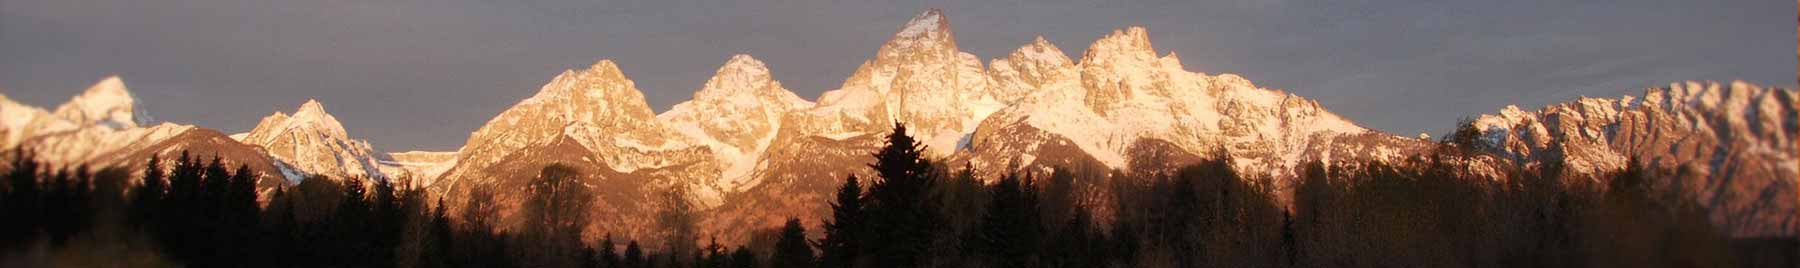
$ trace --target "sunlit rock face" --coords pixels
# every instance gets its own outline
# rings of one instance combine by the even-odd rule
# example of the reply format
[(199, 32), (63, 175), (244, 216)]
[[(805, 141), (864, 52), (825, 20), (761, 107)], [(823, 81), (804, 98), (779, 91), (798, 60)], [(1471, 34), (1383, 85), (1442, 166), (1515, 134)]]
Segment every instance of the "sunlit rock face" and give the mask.
[[(161, 157), (166, 165), (172, 165), (184, 150), (194, 159), (209, 161), (216, 157), (229, 166), (247, 166), (258, 172), (258, 188), (265, 192), (287, 183), (275, 161), (258, 147), (241, 143), (215, 130), (171, 123), (145, 123), (141, 118), (135, 99), (120, 77), (114, 76), (102, 80), (50, 112), (0, 96), (0, 135), (4, 141), (0, 148), (8, 152), (24, 151), (53, 168), (73, 168), (86, 165), (92, 170), (114, 167), (123, 168), (133, 174), (140, 174), (147, 166), (147, 160), (153, 156)], [(0, 156), (4, 159), (10, 159), (18, 155), (9, 153)]]
[(693, 95), (693, 99), (676, 105), (671, 109), (657, 116), (658, 121), (692, 139), (698, 145), (707, 147), (721, 166), (721, 172), (716, 176), (700, 179), (705, 189), (699, 192), (709, 201), (708, 206), (716, 205), (723, 193), (737, 192), (756, 185), (759, 179), (751, 173), (758, 167), (761, 159), (782, 127), (782, 118), (786, 113), (812, 107), (813, 103), (805, 100), (785, 88), (771, 76), (768, 67), (751, 56), (740, 54), (732, 57)]
[[(525, 188), (542, 167), (554, 164), (566, 165), (583, 174), (580, 179), (599, 194), (600, 200), (591, 212), (597, 218), (587, 234), (594, 236), (610, 233), (623, 237), (645, 239), (652, 231), (649, 220), (654, 214), (657, 194), (679, 187), (698, 194), (713, 188), (705, 184), (720, 175), (720, 167), (711, 149), (657, 120), (635, 84), (611, 60), (603, 60), (586, 69), (565, 71), (540, 89), (537, 94), (514, 105), (471, 134), (467, 144), (458, 152), (455, 164), (436, 179), (430, 188), (455, 200), (466, 198), (471, 188), (484, 185), (494, 187), (502, 203), (502, 217), (506, 220), (504, 227), (513, 228), (519, 223), (515, 214)], [(709, 197), (701, 195), (692, 201), (702, 203)]]
[(239, 137), (240, 142), (260, 146), (272, 157), (279, 162), (285, 171), (299, 176), (289, 179), (296, 183), (306, 175), (321, 175), (331, 178), (341, 179), (354, 177), (369, 179), (387, 179), (387, 175), (382, 172), (377, 156), (367, 142), (350, 138), (349, 134), (334, 116), (326, 112), (323, 104), (315, 100), (307, 100), (291, 115), (278, 112), (263, 118), (253, 130)]
[(1645, 90), (1642, 95), (1613, 98), (1583, 98), (1530, 111), (1510, 106), (1495, 114), (1480, 116), (1473, 124), (1483, 133), (1480, 141), (1487, 150), (1528, 166), (1559, 166), (1566, 174), (1577, 175), (1601, 174), (1622, 169), (1635, 160), (1681, 185), (1709, 210), (1714, 222), (1727, 231), (1739, 236), (1794, 234), (1800, 206), (1789, 200), (1796, 200), (1800, 176), (1800, 159), (1796, 159), (1794, 138), (1800, 129), (1796, 91), (1786, 89), (1765, 88), (1746, 83), (1686, 82)]

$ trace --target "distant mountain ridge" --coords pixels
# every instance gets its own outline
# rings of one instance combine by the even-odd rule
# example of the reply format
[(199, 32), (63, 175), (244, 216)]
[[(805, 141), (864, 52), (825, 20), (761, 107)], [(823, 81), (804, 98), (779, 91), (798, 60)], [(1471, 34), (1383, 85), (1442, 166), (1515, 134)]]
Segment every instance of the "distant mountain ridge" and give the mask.
[[(764, 63), (748, 55), (732, 55), (690, 99), (658, 115), (621, 68), (609, 59), (555, 76), (534, 95), (513, 105), (471, 133), (467, 143), (455, 152), (380, 153), (348, 131), (316, 100), (309, 100), (291, 115), (277, 112), (263, 119), (254, 130), (229, 137), (202, 128), (164, 123), (142, 128), (121, 80), (111, 77), (52, 112), (0, 98), (0, 147), (32, 149), (60, 164), (140, 165), (148, 154), (164, 155), (184, 149), (224, 155), (265, 172), (267, 186), (293, 182), (304, 176), (403, 178), (453, 199), (464, 197), (473, 186), (498, 186), (506, 216), (516, 210), (519, 190), (546, 164), (564, 164), (584, 173), (583, 182), (600, 192), (590, 235), (611, 233), (627, 240), (651, 235), (656, 195), (677, 189), (692, 194), (690, 202), (708, 211), (701, 229), (726, 241), (743, 241), (744, 230), (779, 226), (788, 217), (799, 217), (811, 226), (828, 213), (827, 200), (846, 175), (869, 176), (869, 155), (894, 123), (904, 123), (946, 167), (973, 167), (984, 179), (1006, 172), (1077, 168), (1099, 173), (1164, 168), (1223, 153), (1240, 173), (1272, 182), (1278, 193), (1287, 193), (1302, 163), (1394, 162), (1432, 150), (1438, 142), (1367, 129), (1302, 96), (1260, 87), (1238, 75), (1188, 72), (1175, 53), (1158, 54), (1143, 27), (1121, 28), (1091, 43), (1077, 60), (1041, 36), (988, 63), (956, 46), (948, 17), (933, 8), (913, 17), (838, 87), (809, 102), (781, 85)], [(1484, 151), (1503, 161), (1530, 166), (1557, 166), (1574, 174), (1596, 174), (1621, 168), (1630, 158), (1681, 171), (1673, 178), (1695, 186), (1719, 223), (1739, 235), (1794, 234), (1800, 209), (1800, 168), (1793, 140), (1800, 128), (1795, 91), (1750, 85), (1688, 82), (1617, 99), (1581, 99), (1529, 112), (1513, 107), (1476, 119)]]

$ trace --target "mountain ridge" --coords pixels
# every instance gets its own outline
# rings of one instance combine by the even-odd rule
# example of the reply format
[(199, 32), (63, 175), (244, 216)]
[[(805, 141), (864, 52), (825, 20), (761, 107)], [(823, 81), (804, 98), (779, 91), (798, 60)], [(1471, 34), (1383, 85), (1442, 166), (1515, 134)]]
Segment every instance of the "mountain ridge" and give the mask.
[[(625, 72), (610, 59), (557, 74), (531, 95), (489, 119), (456, 152), (378, 152), (350, 135), (317, 100), (307, 100), (292, 115), (275, 111), (250, 132), (228, 137), (203, 128), (165, 123), (141, 127), (129, 93), (117, 77), (107, 78), (54, 112), (0, 98), (0, 133), (8, 149), (22, 146), (56, 154), (63, 163), (140, 164), (140, 160), (95, 157), (101, 155), (163, 155), (179, 149), (205, 149), (250, 159), (271, 178), (294, 178), (308, 175), (388, 177), (410, 177), (430, 191), (457, 199), (476, 186), (523, 187), (538, 167), (563, 163), (583, 173), (582, 183), (601, 190), (604, 205), (593, 210), (606, 215), (589, 233), (641, 237), (655, 233), (639, 220), (653, 216), (660, 192), (680, 191), (707, 213), (701, 229), (728, 242), (745, 240), (743, 229), (778, 226), (791, 216), (816, 224), (829, 210), (823, 205), (846, 175), (871, 176), (864, 164), (892, 125), (903, 122), (944, 167), (972, 167), (982, 179), (1010, 172), (1038, 172), (1053, 168), (1077, 168), (1095, 172), (1165, 169), (1207, 157), (1226, 156), (1241, 174), (1270, 181), (1277, 195), (1287, 195), (1302, 163), (1394, 162), (1435, 149), (1439, 142), (1368, 129), (1303, 96), (1259, 86), (1233, 73), (1208, 74), (1186, 70), (1176, 52), (1158, 54), (1144, 26), (1121, 27), (1090, 43), (1077, 60), (1039, 35), (1003, 56), (986, 61), (957, 47), (948, 16), (934, 8), (913, 17), (836, 88), (808, 101), (782, 86), (763, 62), (747, 54), (731, 55), (687, 101), (657, 114)], [(1533, 111), (1510, 107), (1471, 122), (1481, 130), (1485, 152), (1511, 164), (1567, 166), (1570, 173), (1592, 174), (1621, 168), (1629, 158), (1690, 171), (1675, 178), (1711, 191), (1716, 220), (1741, 235), (1796, 232), (1791, 222), (1800, 208), (1771, 200), (1795, 201), (1795, 160), (1792, 140), (1800, 130), (1794, 91), (1750, 85), (1688, 82), (1617, 99), (1579, 99)], [(501, 200), (517, 201), (516, 188), (502, 189)], [(1725, 179), (1721, 176), (1749, 176), (1753, 179)]]

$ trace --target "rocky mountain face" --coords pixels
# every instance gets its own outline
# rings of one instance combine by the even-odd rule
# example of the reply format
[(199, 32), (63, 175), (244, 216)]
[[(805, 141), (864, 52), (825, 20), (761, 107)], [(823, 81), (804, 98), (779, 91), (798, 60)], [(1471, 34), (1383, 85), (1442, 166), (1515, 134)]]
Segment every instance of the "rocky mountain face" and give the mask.
[(803, 99), (785, 88), (770, 76), (769, 69), (761, 62), (748, 55), (735, 55), (718, 70), (690, 100), (676, 105), (655, 118), (661, 123), (688, 137), (699, 145), (707, 147), (721, 166), (721, 172), (716, 176), (700, 179), (699, 183), (709, 188), (701, 191), (710, 201), (717, 202), (723, 193), (738, 192), (759, 182), (750, 173), (759, 166), (760, 160), (782, 126), (784, 114), (813, 106), (812, 102)]
[[(1261, 88), (1239, 75), (1189, 72), (1174, 53), (1158, 54), (1143, 27), (1121, 28), (1089, 44), (1078, 60), (1041, 37), (986, 63), (957, 47), (947, 19), (940, 10), (928, 10), (907, 22), (839, 87), (809, 101), (784, 88), (765, 64), (747, 55), (733, 55), (689, 100), (657, 115), (645, 101), (643, 94), (615, 63), (604, 59), (585, 69), (565, 71), (470, 134), (465, 146), (453, 152), (376, 153), (368, 143), (354, 139), (320, 103), (309, 101), (291, 115), (278, 112), (263, 119), (253, 131), (229, 137), (208, 129), (166, 123), (144, 124), (121, 81), (111, 77), (51, 112), (0, 97), (0, 147), (33, 149), (54, 163), (138, 166), (152, 153), (168, 158), (185, 149), (203, 157), (216, 154), (266, 172), (263, 182), (272, 187), (309, 175), (405, 178), (449, 199), (456, 210), (475, 188), (491, 188), (501, 201), (502, 227), (517, 227), (517, 210), (539, 169), (555, 164), (571, 167), (598, 196), (588, 236), (612, 233), (618, 239), (655, 240), (655, 217), (663, 192), (689, 192), (688, 202), (702, 210), (701, 233), (731, 244), (747, 240), (748, 230), (775, 228), (792, 216), (813, 227), (828, 214), (828, 200), (847, 175), (873, 179), (866, 165), (894, 123), (904, 123), (943, 167), (972, 167), (983, 179), (1009, 172), (1068, 168), (1102, 177), (1109, 173), (1168, 169), (1206, 157), (1229, 156), (1238, 172), (1269, 183), (1286, 196), (1301, 163), (1390, 163), (1434, 149), (1435, 142), (1369, 130), (1325, 109), (1318, 102), (1275, 89)], [(1685, 83), (1617, 99), (1582, 99), (1529, 112), (1515, 107), (1475, 119), (1487, 157), (1471, 163), (1472, 168), (1503, 160), (1585, 176), (1617, 170), (1633, 159), (1670, 172), (1714, 212), (1714, 220), (1738, 235), (1795, 233), (1800, 171), (1793, 139), (1800, 128), (1795, 91), (1734, 83)]]
[[(58, 168), (86, 165), (92, 168), (119, 167), (134, 173), (143, 172), (145, 162), (153, 155), (166, 159), (177, 159), (182, 151), (188, 151), (192, 157), (204, 160), (217, 156), (231, 165), (249, 165), (252, 169), (264, 172), (259, 178), (259, 188), (268, 189), (285, 184), (275, 162), (259, 147), (241, 143), (214, 130), (165, 122), (141, 127), (134, 99), (119, 77), (108, 77), (60, 106), (53, 113), (0, 96), (0, 125), (5, 141), (0, 150), (33, 152), (36, 158)], [(10, 153), (0, 157), (9, 159), (16, 156)]]
[(957, 147), (957, 143), (970, 133), (982, 119), (1018, 97), (988, 86), (989, 81), (978, 58), (957, 48), (948, 21), (939, 10), (932, 9), (914, 17), (877, 51), (874, 58), (864, 61), (839, 89), (825, 92), (819, 98), (818, 105), (808, 110), (782, 131), (790, 131), (799, 136), (822, 136), (839, 140), (888, 131), (895, 122), (905, 122), (925, 144), (936, 149), (931, 152), (937, 156), (947, 156)]
[(315, 100), (308, 100), (291, 115), (278, 112), (263, 118), (253, 130), (237, 138), (244, 143), (263, 147), (271, 157), (280, 162), (284, 173), (298, 175), (289, 177), (290, 183), (297, 183), (305, 175), (323, 175), (333, 178), (357, 177), (375, 179), (386, 178), (371, 147), (366, 141), (350, 139), (347, 132), (334, 116), (325, 111), (324, 105)]
[(650, 233), (655, 200), (659, 193), (677, 189), (700, 193), (695, 202), (706, 202), (704, 191), (714, 188), (701, 184), (704, 178), (717, 178), (722, 169), (712, 150), (679, 131), (661, 124), (646, 102), (642, 94), (611, 60), (603, 60), (586, 69), (566, 71), (541, 88), (537, 94), (514, 105), (471, 134), (469, 141), (458, 153), (455, 165), (444, 172), (430, 188), (455, 200), (465, 198), (473, 187), (495, 187), (503, 204), (501, 212), (507, 226), (516, 225), (517, 201), (522, 200), (525, 188), (541, 168), (553, 164), (565, 165), (579, 171), (585, 184), (595, 188), (601, 199), (593, 210), (596, 220), (590, 234), (612, 233), (623, 237), (644, 238)]
[(1736, 235), (1792, 234), (1799, 230), (1800, 204), (1796, 204), (1800, 187), (1800, 159), (1796, 159), (1795, 139), (1800, 127), (1796, 91), (1766, 88), (1745, 83), (1687, 82), (1647, 90), (1640, 96), (1625, 96), (1617, 98), (1583, 98), (1529, 112), (1510, 105), (1496, 114), (1481, 116), (1472, 123), (1481, 132), (1481, 148), (1516, 162), (1530, 166), (1554, 166), (1569, 174), (1601, 174), (1622, 169), (1635, 160), (1652, 171), (1664, 173), (1708, 208), (1715, 223)]
[(1079, 63), (1072, 62), (1055, 46), (1039, 38), (1003, 59), (995, 60), (989, 75), (1000, 85), (1031, 94), (984, 120), (965, 153), (958, 155), (978, 170), (1011, 171), (1032, 167), (1089, 167), (1101, 169), (1142, 170), (1149, 165), (1179, 165), (1200, 156), (1223, 153), (1233, 158), (1235, 166), (1247, 174), (1272, 178), (1292, 178), (1294, 167), (1305, 161), (1360, 160), (1392, 160), (1424, 147), (1425, 141), (1370, 131), (1324, 109), (1317, 102), (1276, 90), (1259, 88), (1237, 75), (1223, 74), (1214, 76), (1186, 71), (1174, 53), (1158, 58), (1143, 27), (1120, 29), (1091, 44)]

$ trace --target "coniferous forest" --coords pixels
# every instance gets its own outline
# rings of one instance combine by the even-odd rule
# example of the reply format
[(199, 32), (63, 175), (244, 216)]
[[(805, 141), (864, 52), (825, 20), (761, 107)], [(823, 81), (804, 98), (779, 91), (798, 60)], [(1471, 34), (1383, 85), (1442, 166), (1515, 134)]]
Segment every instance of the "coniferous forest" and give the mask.
[[(1794, 267), (1794, 240), (1729, 238), (1709, 223), (1699, 203), (1659, 177), (1657, 171), (1634, 167), (1593, 178), (1566, 178), (1552, 168), (1516, 169), (1506, 178), (1474, 178), (1459, 163), (1478, 153), (1464, 148), (1468, 135), (1451, 135), (1433, 152), (1401, 163), (1307, 164), (1285, 201), (1270, 180), (1235, 174), (1227, 157), (1216, 157), (1176, 168), (1098, 172), (1068, 169), (980, 178), (972, 170), (935, 163), (900, 125), (867, 165), (876, 177), (845, 176), (822, 223), (809, 225), (797, 218), (746, 245), (724, 245), (692, 235), (694, 211), (668, 211), (655, 221), (672, 229), (668, 249), (651, 249), (648, 241), (582, 238), (597, 191), (573, 179), (583, 175), (563, 165), (544, 166), (529, 189), (475, 189), (467, 200), (445, 200), (403, 180), (311, 177), (289, 187), (259, 191), (253, 169), (216, 157), (183, 154), (175, 159), (146, 159), (142, 174), (132, 174), (124, 167), (51, 167), (33, 160), (32, 152), (12, 152), (0, 191), (0, 266), (12, 267), (990, 267)], [(494, 191), (528, 191), (520, 209), (524, 227), (501, 231)]]

